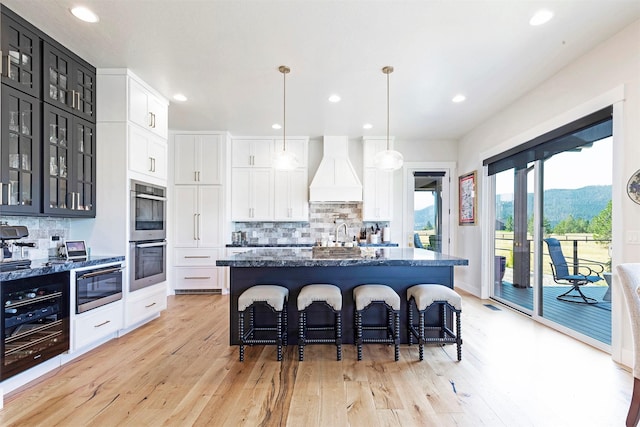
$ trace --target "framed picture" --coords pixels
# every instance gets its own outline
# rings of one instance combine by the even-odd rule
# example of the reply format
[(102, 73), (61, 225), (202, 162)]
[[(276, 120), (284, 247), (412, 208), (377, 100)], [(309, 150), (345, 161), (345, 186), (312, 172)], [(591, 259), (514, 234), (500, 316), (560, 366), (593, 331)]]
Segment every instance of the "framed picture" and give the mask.
[(477, 210), (476, 205), (476, 193), (477, 171), (472, 172), (459, 177), (459, 225), (475, 225), (476, 223)]

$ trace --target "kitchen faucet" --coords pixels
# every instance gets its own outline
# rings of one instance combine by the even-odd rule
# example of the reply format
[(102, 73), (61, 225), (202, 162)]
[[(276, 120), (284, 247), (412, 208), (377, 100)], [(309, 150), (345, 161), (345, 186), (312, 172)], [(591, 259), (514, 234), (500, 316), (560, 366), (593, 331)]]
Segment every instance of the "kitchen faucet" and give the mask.
[(336, 227), (335, 232), (335, 240), (337, 244), (339, 242), (338, 233), (340, 229), (340, 228), (344, 226), (344, 231), (345, 239), (344, 241), (346, 242), (348, 237), (348, 233), (347, 224), (343, 222)]

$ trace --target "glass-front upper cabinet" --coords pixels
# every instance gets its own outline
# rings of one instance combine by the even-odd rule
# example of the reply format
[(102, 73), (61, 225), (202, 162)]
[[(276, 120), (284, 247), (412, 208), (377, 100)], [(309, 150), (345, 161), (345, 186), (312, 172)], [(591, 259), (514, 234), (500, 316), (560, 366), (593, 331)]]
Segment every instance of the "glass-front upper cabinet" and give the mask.
[(40, 161), (40, 101), (24, 93), (3, 84), (1, 114), (0, 175), (1, 180), (0, 191), (0, 202), (3, 214), (38, 214), (40, 209), (40, 178), (41, 174)]
[(1, 26), (1, 81), (6, 84), (35, 97), (40, 97), (41, 68), (40, 61), (40, 38), (26, 27), (18, 23), (4, 14), (2, 14), (0, 28)]
[(95, 125), (58, 108), (45, 104), (44, 109), (44, 188), (44, 202), (43, 211), (48, 214), (66, 216), (95, 217), (95, 166), (96, 162), (95, 151)]
[(95, 123), (95, 82), (96, 78), (95, 71), (90, 67), (84, 65), (66, 53), (45, 42), (44, 47), (44, 73), (43, 77), (44, 95), (44, 101), (91, 121)]

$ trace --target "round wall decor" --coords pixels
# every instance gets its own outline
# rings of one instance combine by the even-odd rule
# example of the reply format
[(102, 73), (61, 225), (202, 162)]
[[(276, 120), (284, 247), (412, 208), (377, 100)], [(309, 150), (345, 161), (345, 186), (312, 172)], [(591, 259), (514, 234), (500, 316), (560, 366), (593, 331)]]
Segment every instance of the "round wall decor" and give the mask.
[(627, 187), (627, 193), (630, 198), (636, 203), (640, 204), (640, 169), (631, 176), (628, 182)]

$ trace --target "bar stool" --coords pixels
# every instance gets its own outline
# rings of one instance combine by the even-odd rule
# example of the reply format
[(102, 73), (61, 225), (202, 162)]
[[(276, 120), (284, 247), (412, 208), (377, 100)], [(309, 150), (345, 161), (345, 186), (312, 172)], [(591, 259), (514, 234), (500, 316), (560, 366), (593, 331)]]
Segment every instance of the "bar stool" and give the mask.
[[(342, 320), (341, 316), (342, 302), (342, 295), (340, 290), (337, 286), (329, 284), (310, 284), (303, 287), (298, 295), (297, 304), (299, 317), (298, 330), (298, 339), (299, 361), (303, 361), (304, 357), (304, 346), (308, 344), (321, 344), (332, 343), (336, 345), (337, 355), (337, 361), (342, 360)], [(309, 308), (313, 305), (320, 305), (324, 307), (334, 314), (334, 320), (333, 325), (321, 324), (316, 323), (312, 325), (308, 325), (308, 317), (312, 312)], [(333, 336), (323, 336), (311, 338), (307, 335), (310, 332), (327, 332), (333, 330)]]
[[(238, 299), (240, 352), (240, 362), (244, 361), (244, 345), (277, 345), (277, 360), (282, 361), (282, 345), (287, 346), (287, 304), (289, 289), (275, 285), (255, 285), (245, 290)], [(276, 314), (276, 325), (257, 325), (255, 319), (255, 308), (260, 305), (267, 307)], [(245, 315), (248, 311), (249, 317), (249, 329), (245, 333)], [(271, 337), (264, 337), (262, 333), (256, 336), (256, 332), (274, 332)]]
[[(407, 291), (407, 299), (408, 301), (407, 310), (409, 345), (413, 344), (413, 339), (416, 338), (419, 344), (419, 360), (422, 361), (424, 357), (424, 344), (429, 343), (450, 344), (455, 343), (457, 346), (457, 360), (461, 362), (461, 324), (460, 320), (461, 310), (461, 297), (452, 289), (446, 286), (438, 284), (420, 284), (410, 287)], [(436, 303), (441, 310), (440, 315), (442, 322), (440, 326), (425, 326), (425, 315), (429, 308)], [(455, 314), (456, 320), (456, 333), (453, 332), (447, 323), (447, 307)], [(438, 331), (438, 337), (428, 337), (424, 334), (428, 331)], [(418, 325), (414, 324), (414, 308), (418, 313), (419, 317), (419, 321)]]
[[(400, 334), (399, 327), (400, 297), (391, 287), (379, 284), (366, 284), (355, 287), (353, 291), (353, 296), (355, 303), (355, 324), (357, 351), (357, 361), (362, 360), (362, 343), (385, 343), (394, 345), (394, 355), (395, 361), (399, 361), (399, 354)], [(382, 305), (386, 313), (386, 324), (373, 323), (367, 324), (363, 324), (363, 316), (364, 312), (375, 305)], [(378, 336), (376, 337), (364, 337), (365, 331), (374, 331), (383, 332), (383, 337)]]

